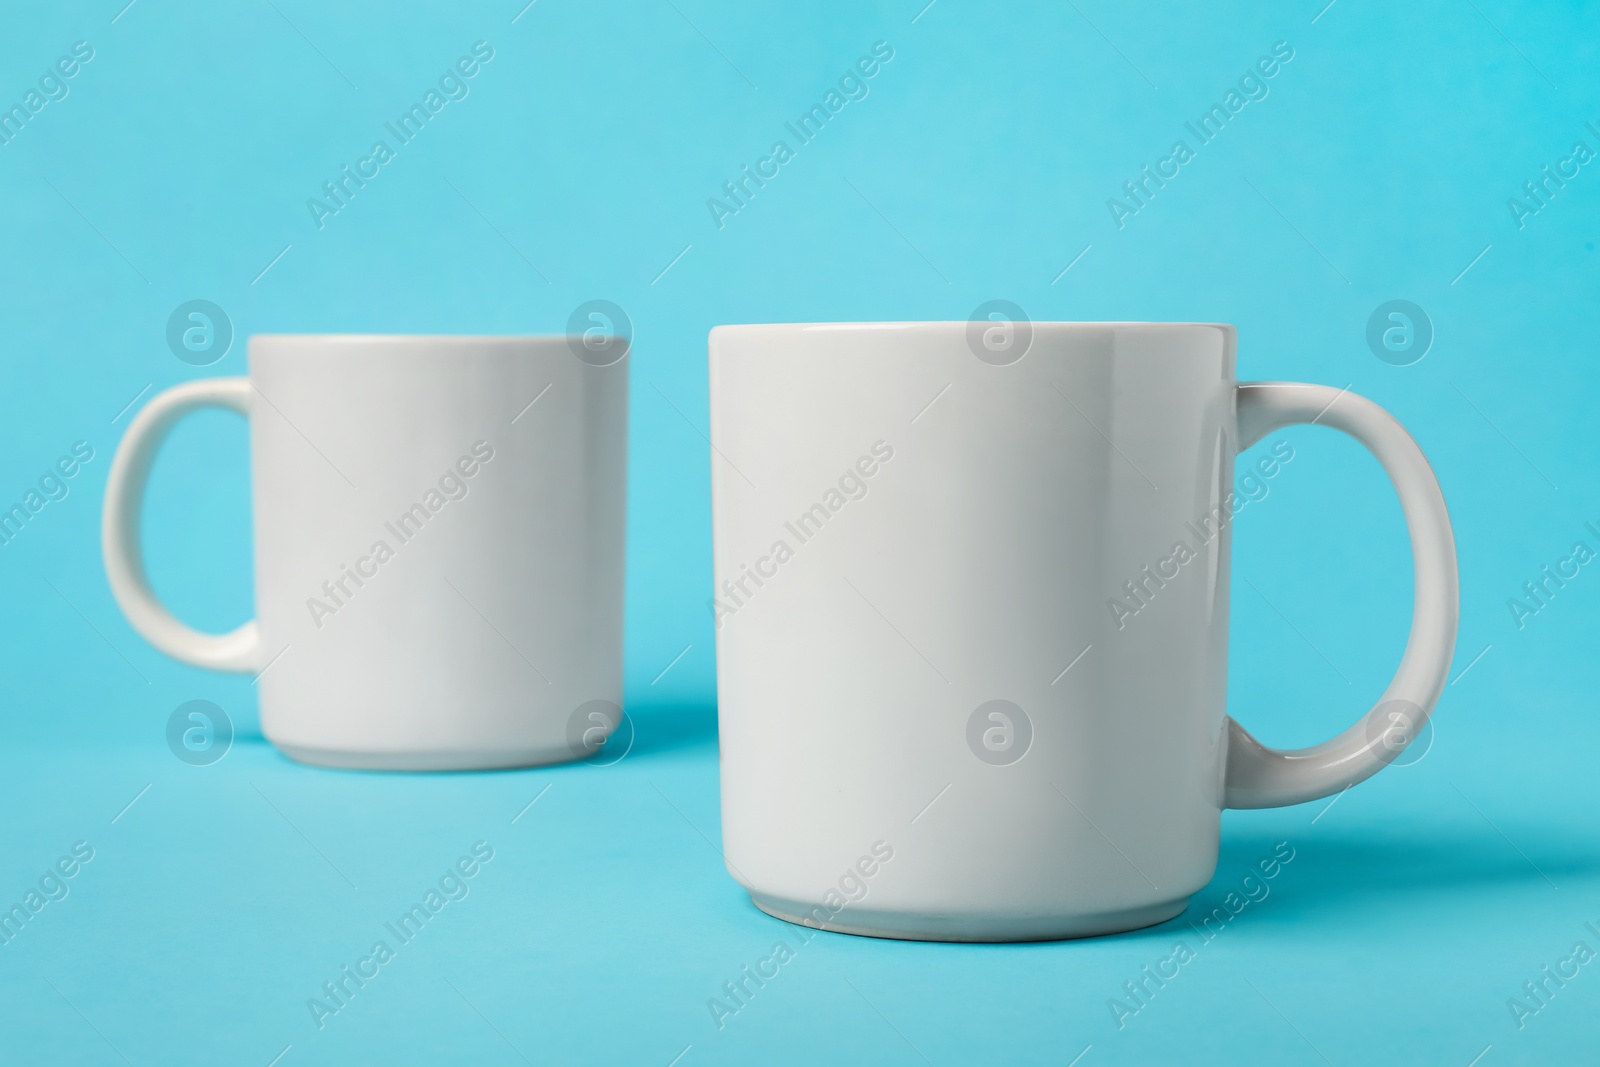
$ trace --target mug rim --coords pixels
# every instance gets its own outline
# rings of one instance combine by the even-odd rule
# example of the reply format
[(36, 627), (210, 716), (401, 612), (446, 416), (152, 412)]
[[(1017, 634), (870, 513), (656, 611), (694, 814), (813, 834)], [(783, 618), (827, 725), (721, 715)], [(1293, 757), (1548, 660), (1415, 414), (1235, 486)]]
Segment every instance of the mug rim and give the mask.
[[(976, 320), (905, 320), (894, 321), (789, 322), (785, 323), (742, 323), (720, 324), (710, 330), (711, 337), (723, 332), (768, 331), (808, 332), (883, 331), (900, 331), (920, 328), (965, 329)], [(1128, 330), (1145, 329), (1192, 329), (1217, 330), (1237, 336), (1237, 327), (1231, 323), (1195, 321), (1142, 321), (1030, 320), (1029, 325), (1035, 330), (1045, 329), (1065, 331), (1069, 330), (1108, 329)]]

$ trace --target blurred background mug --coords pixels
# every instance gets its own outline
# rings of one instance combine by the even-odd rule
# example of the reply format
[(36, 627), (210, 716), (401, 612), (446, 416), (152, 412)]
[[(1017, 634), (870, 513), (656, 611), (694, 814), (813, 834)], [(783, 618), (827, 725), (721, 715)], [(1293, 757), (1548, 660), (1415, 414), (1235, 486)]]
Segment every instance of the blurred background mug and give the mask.
[[(131, 624), (155, 647), (188, 664), (258, 675), (262, 731), (283, 752), (302, 762), (354, 768), (425, 770), (523, 766), (591, 756), (620, 722), (628, 341), (622, 337), (330, 336), (255, 336), (249, 344), (249, 377), (207, 379), (173, 387), (155, 397), (131, 423), (108, 475), (101, 543), (111, 589)], [(175, 618), (153, 595), (138, 539), (144, 488), (161, 442), (183, 415), (206, 406), (233, 410), (250, 418), (256, 618), (226, 635), (200, 633)]]
[[(1442, 492), (1418, 446), (1393, 418), (1369, 400), (1321, 385), (1235, 381), (1235, 329), (1210, 324), (976, 322), (721, 326), (709, 335), (715, 591), (724, 845), (727, 867), (763, 910), (793, 922), (861, 935), (969, 941), (1048, 939), (1124, 931), (1176, 917), (1216, 870), (1221, 809), (1289, 805), (1336, 793), (1390, 763), (1422, 726), (1443, 689), (1455, 639), (1459, 601), (1454, 543)], [(1410, 533), (1416, 587), (1411, 633), (1397, 673), (1376, 706), (1340, 736), (1312, 748), (1281, 752), (1261, 745), (1225, 713), (1230, 550), (1235, 454), (1278, 427), (1311, 422), (1345, 431), (1372, 451), (1395, 485)]]

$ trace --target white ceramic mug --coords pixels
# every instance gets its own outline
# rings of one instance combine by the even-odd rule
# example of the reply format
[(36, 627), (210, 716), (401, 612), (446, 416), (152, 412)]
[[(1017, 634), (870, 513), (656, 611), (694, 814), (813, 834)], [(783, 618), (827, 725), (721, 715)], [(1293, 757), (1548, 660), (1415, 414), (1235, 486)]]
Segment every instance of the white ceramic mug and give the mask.
[[(1235, 329), (1210, 324), (950, 322), (721, 326), (710, 333), (715, 593), (724, 844), (728, 868), (762, 910), (791, 921), (857, 934), (936, 940), (1045, 940), (1133, 929), (1175, 917), (1216, 870), (1220, 809), (1289, 805), (1332, 794), (1377, 772), (1421, 726), (1442, 692), (1457, 630), (1458, 588), (1453, 538), (1443, 497), (1425, 458), (1401, 425), (1368, 399), (1320, 385), (1235, 381)], [(1297, 422), (1333, 426), (1367, 445), (1393, 480), (1409, 528), (1415, 573), (1414, 620), (1402, 663), (1379, 704), (1345, 733), (1316, 747), (1285, 752), (1264, 747), (1225, 714), (1230, 541), (1235, 454), (1271, 431)]]
[[(157, 648), (189, 664), (259, 675), (261, 727), (267, 738), (294, 759), (324, 765), (384, 769), (459, 769), (531, 765), (588, 756), (620, 721), (627, 388), (626, 340), (618, 336), (585, 346), (585, 338), (254, 336), (249, 347), (249, 377), (198, 380), (159, 393), (131, 423), (110, 470), (101, 535), (110, 587), (133, 626)], [(251, 433), (256, 619), (225, 635), (201, 634), (174, 618), (152, 593), (140, 552), (139, 527), (144, 487), (160, 443), (183, 414), (216, 406), (249, 416)]]

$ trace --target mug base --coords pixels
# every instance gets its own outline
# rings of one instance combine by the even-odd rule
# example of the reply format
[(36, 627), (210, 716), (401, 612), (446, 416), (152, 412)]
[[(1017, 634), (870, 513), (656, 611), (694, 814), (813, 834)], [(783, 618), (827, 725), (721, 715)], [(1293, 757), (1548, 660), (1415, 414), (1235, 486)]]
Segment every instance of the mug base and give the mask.
[(792, 901), (751, 891), (752, 902), (765, 913), (794, 924), (833, 932), (888, 939), (974, 943), (1052, 941), (1121, 933), (1155, 925), (1180, 915), (1188, 905), (1189, 897), (1120, 911), (1055, 916), (988, 916), (914, 913), (862, 910), (849, 907), (830, 920), (814, 919), (813, 910), (826, 910), (823, 906)]
[(576, 761), (584, 756), (572, 754), (568, 748), (511, 749), (488, 751), (366, 751), (319, 748), (281, 742), (268, 738), (278, 750), (296, 762), (319, 767), (381, 771), (470, 771), (527, 768)]

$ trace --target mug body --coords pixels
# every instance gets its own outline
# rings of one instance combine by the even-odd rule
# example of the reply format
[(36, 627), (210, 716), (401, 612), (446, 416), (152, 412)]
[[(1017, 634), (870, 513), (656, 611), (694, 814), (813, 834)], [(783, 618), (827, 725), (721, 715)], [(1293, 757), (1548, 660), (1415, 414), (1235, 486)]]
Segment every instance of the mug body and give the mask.
[(575, 355), (566, 338), (334, 336), (254, 336), (249, 352), (257, 612), (266, 665), (259, 678), (262, 731), (279, 748), (302, 762), (362, 768), (451, 769), (522, 766), (577, 758), (594, 750), (572, 742), (571, 722), (608, 731), (620, 721), (627, 388), (626, 360), (600, 367)]
[(1225, 684), (1232, 467), (1236, 437), (1233, 327), (1201, 324), (948, 322), (723, 326), (710, 333), (715, 593), (724, 844), (728, 869), (767, 913), (826, 929), (900, 938), (982, 941), (1062, 938), (1130, 929), (1175, 917), (1215, 870), (1226, 749)]

